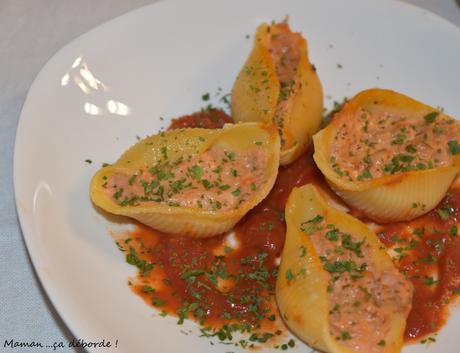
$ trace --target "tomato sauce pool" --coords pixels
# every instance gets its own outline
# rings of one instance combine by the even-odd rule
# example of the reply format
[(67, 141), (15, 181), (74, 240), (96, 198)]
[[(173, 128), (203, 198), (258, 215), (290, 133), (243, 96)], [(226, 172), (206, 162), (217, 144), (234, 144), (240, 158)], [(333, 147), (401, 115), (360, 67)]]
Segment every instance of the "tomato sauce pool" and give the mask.
[[(201, 324), (203, 336), (216, 336), (222, 341), (231, 341), (235, 332), (251, 333), (248, 340), (239, 340), (238, 345), (245, 347), (283, 336), (283, 325), (276, 307), (274, 292), (280, 255), (284, 244), (285, 233), (284, 206), (293, 187), (312, 183), (320, 187), (326, 197), (337, 203), (342, 203), (328, 187), (322, 175), (315, 165), (310, 150), (289, 166), (281, 167), (275, 184), (269, 195), (243, 218), (229, 234), (201, 240), (165, 234), (140, 225), (117, 240), (118, 247), (126, 253), (126, 261), (139, 269), (137, 279), (129, 282), (135, 292), (149, 304), (159, 309), (161, 315), (176, 315), (180, 324), (186, 319), (193, 319)], [(447, 319), (448, 305), (460, 292), (460, 237), (457, 225), (460, 214), (460, 188), (454, 184), (447, 195), (435, 210), (413, 221), (372, 226), (392, 257), (397, 268), (411, 280), (415, 288), (412, 310), (409, 315), (405, 335), (406, 342), (417, 341), (439, 330)], [(222, 111), (214, 109), (173, 120), (170, 128), (196, 127), (219, 128), (233, 120)], [(295, 343), (291, 339), (289, 347)], [(288, 348), (285, 343), (280, 348)]]

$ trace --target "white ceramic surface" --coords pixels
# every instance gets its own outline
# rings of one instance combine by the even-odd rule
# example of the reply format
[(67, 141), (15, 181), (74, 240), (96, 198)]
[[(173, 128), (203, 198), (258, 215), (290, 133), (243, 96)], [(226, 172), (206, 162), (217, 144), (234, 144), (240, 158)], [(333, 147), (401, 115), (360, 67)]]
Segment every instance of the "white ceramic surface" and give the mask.
[[(135, 274), (134, 268), (127, 264), (109, 234), (109, 230), (119, 226), (95, 210), (88, 197), (88, 185), (91, 177), (103, 162), (113, 161), (140, 136), (156, 133), (170, 118), (195, 111), (202, 107), (201, 95), (205, 93), (228, 92), (250, 49), (255, 28), (262, 21), (280, 20), (289, 14), (291, 27), (308, 37), (310, 57), (318, 69), (328, 104), (369, 87), (392, 88), (434, 106), (442, 106), (449, 115), (460, 116), (459, 86), (460, 70), (460, 30), (442, 19), (410, 5), (388, 0), (356, 0), (220, 1), (211, 0), (185, 1), (172, 0), (144, 8), (118, 18), (87, 33), (58, 52), (41, 71), (31, 88), (22, 112), (17, 132), (14, 172), (16, 201), (25, 240), (36, 270), (51, 300), (74, 334), (87, 340), (111, 340), (117, 347), (90, 350), (105, 352), (237, 352), (239, 348), (217, 344), (212, 347), (207, 339), (198, 338), (196, 326), (190, 322), (178, 328), (174, 317), (162, 318), (131, 292), (127, 285), (128, 277)], [(403, 352), (457, 352), (460, 341), (457, 331), (460, 324), (460, 312), (456, 311), (438, 336), (437, 342), (429, 347), (415, 345), (406, 347)], [(299, 343), (294, 350), (305, 351), (306, 347)], [(186, 336), (179, 331), (190, 329), (194, 332)]]

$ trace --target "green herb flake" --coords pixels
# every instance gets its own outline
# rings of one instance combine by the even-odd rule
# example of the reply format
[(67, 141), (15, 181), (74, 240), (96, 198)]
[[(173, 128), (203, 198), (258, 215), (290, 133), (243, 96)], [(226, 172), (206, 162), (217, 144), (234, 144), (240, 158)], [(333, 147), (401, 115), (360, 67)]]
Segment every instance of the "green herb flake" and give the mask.
[(424, 284), (428, 286), (436, 284), (438, 281), (433, 278), (434, 277), (428, 276), (424, 276), (423, 280)]
[(168, 159), (167, 149), (164, 145), (163, 147), (161, 147), (160, 151), (162, 155), (163, 159), (166, 159), (164, 160)]
[(209, 180), (205, 179), (201, 181), (203, 182), (202, 183), (206, 190), (209, 190), (212, 186), (211, 182)]
[(395, 138), (392, 142), (393, 145), (402, 145), (404, 142), (406, 138), (406, 135), (403, 133), (398, 133)]
[(460, 146), (456, 140), (452, 140), (448, 142), (448, 146), (450, 151), (452, 155), (456, 155), (460, 153)]
[(307, 254), (307, 250), (305, 246), (301, 245), (299, 248), (299, 256), (301, 257), (305, 257)]
[(152, 304), (157, 307), (159, 307), (163, 306), (166, 302), (163, 300), (157, 297), (154, 297), (152, 300)]
[(338, 229), (335, 228), (331, 230), (327, 232), (326, 232), (325, 236), (328, 240), (333, 241), (337, 241), (339, 237), (338, 233), (339, 233)]
[(241, 190), (239, 188), (237, 189), (233, 191), (232, 190), (232, 195), (236, 197), (237, 197), (241, 194)]
[(417, 149), (412, 145), (407, 145), (405, 149), (408, 153), (416, 153), (417, 151)]
[(357, 180), (361, 181), (365, 179), (372, 179), (373, 176), (372, 175), (370, 171), (368, 170), (370, 169), (365, 169), (362, 173), (362, 174), (357, 177)]
[(202, 177), (204, 173), (204, 171), (202, 167), (198, 165), (191, 166), (188, 170), (193, 179), (198, 180), (200, 180)]
[(293, 281), (295, 279), (295, 275), (291, 269), (289, 268), (285, 273), (285, 277), (288, 282)]
[(347, 340), (351, 340), (352, 338), (349, 332), (347, 331), (341, 331), (339, 338), (339, 339), (344, 341)]
[(431, 123), (435, 121), (435, 120), (439, 114), (438, 112), (431, 112), (429, 113), (424, 116), (424, 120), (428, 123)]
[(432, 337), (429, 337), (420, 341), (421, 344), (433, 343), (436, 342), (436, 338)]
[(119, 189), (113, 194), (113, 198), (117, 200), (122, 196), (124, 190), (125, 189), (121, 188)]
[(305, 233), (309, 235), (313, 234), (316, 231), (320, 230), (319, 224), (324, 220), (324, 217), (320, 215), (316, 215), (316, 216), (309, 220), (305, 222), (301, 223), (300, 229)]
[(144, 285), (142, 288), (142, 291), (145, 293), (151, 293), (155, 291), (153, 287), (152, 289), (152, 287), (148, 285)]
[(424, 230), (425, 232), (424, 228), (416, 228), (413, 230), (413, 234), (420, 238), (422, 238), (424, 235)]
[(453, 209), (450, 207), (442, 207), (436, 211), (440, 218), (444, 221), (448, 220), (451, 214), (453, 213)]
[(148, 276), (153, 268), (154, 266), (153, 264), (139, 258), (134, 248), (130, 247), (129, 252), (126, 256), (126, 262), (137, 267), (141, 273), (141, 276)]
[(230, 161), (235, 161), (235, 152), (229, 152), (225, 151), (224, 153)]

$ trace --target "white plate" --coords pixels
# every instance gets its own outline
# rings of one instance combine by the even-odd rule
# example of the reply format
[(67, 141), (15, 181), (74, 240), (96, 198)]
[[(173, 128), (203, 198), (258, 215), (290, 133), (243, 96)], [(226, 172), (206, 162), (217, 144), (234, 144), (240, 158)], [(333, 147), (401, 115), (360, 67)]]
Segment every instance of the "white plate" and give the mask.
[[(78, 38), (56, 54), (41, 71), (31, 88), (22, 112), (16, 139), (14, 178), (18, 212), (27, 246), (38, 274), (52, 302), (75, 335), (86, 340), (110, 340), (116, 347), (90, 350), (105, 352), (218, 352), (239, 351), (236, 347), (220, 345), (211, 346), (207, 340), (193, 333), (188, 336), (180, 333), (181, 329), (196, 329), (195, 324), (188, 322), (182, 327), (177, 327), (175, 318), (161, 317), (128, 289), (127, 278), (135, 274), (134, 268), (127, 264), (108, 233), (115, 223), (95, 211), (88, 197), (88, 185), (91, 177), (103, 162), (113, 161), (140, 136), (155, 133), (165, 123), (159, 117), (173, 117), (198, 110), (202, 106), (201, 95), (207, 92), (228, 92), (251, 47), (253, 34), (257, 25), (263, 21), (280, 20), (289, 14), (291, 27), (302, 32), (308, 38), (310, 55), (322, 81), (328, 106), (336, 101), (369, 87), (392, 88), (435, 106), (441, 106), (451, 115), (460, 116), (459, 86), (460, 70), (460, 30), (442, 19), (425, 11), (399, 2), (384, 0), (325, 0), (295, 1), (237, 0), (224, 2), (215, 0), (177, 1), (172, 0), (146, 7), (111, 21)], [(419, 345), (406, 347), (403, 352), (458, 352), (460, 315), (457, 310), (442, 330), (436, 343), (429, 348)], [(305, 346), (298, 344), (296, 350), (305, 351)], [(92, 164), (84, 163), (91, 158)]]

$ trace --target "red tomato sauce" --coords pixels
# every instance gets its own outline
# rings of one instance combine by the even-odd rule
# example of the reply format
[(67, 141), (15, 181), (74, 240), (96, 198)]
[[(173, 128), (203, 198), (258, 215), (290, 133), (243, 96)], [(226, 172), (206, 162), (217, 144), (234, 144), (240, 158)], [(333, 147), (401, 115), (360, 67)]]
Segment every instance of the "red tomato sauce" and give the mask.
[[(283, 336), (283, 325), (277, 310), (274, 292), (279, 258), (285, 241), (284, 206), (293, 187), (312, 183), (320, 187), (328, 197), (341, 202), (328, 187), (321, 173), (314, 163), (311, 149), (296, 161), (288, 166), (280, 168), (277, 180), (269, 195), (237, 224), (231, 237), (224, 235), (206, 239), (196, 239), (165, 234), (138, 224), (135, 230), (124, 235), (118, 242), (121, 251), (125, 251), (129, 263), (138, 267), (139, 272), (135, 281), (130, 282), (134, 291), (148, 303), (161, 311), (161, 315), (177, 315), (181, 324), (186, 319), (193, 319), (202, 325), (204, 336), (217, 336), (222, 341), (231, 340), (233, 332), (252, 332), (249, 341), (242, 340), (238, 343), (243, 347), (265, 342), (270, 339)], [(453, 187), (435, 210), (413, 221), (377, 226), (377, 233), (382, 242), (387, 246), (397, 268), (408, 276), (415, 288), (412, 310), (409, 315), (405, 335), (406, 342), (418, 340), (439, 330), (446, 321), (448, 312), (448, 305), (460, 292), (460, 238), (457, 233), (457, 224), (460, 213), (460, 188)], [(189, 115), (173, 121), (170, 128), (193, 127), (218, 128), (233, 120), (222, 111), (213, 111)], [(359, 213), (351, 211), (359, 217)]]
[(201, 128), (214, 129), (223, 127), (223, 125), (229, 123), (233, 123), (233, 119), (221, 109), (208, 109), (178, 118), (177, 119), (173, 119), (168, 129), (191, 128)]
[(395, 265), (402, 272), (411, 280), (415, 289), (411, 311), (408, 318), (405, 334), (406, 341), (415, 341), (438, 331), (447, 320), (448, 310), (448, 305), (460, 291), (460, 240), (458, 226), (460, 211), (460, 188), (452, 187), (437, 208), (427, 214), (412, 221), (384, 225), (377, 233), (379, 237), (386, 246), (391, 249)]

